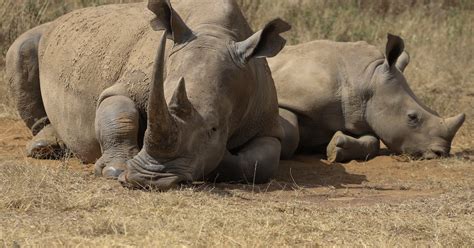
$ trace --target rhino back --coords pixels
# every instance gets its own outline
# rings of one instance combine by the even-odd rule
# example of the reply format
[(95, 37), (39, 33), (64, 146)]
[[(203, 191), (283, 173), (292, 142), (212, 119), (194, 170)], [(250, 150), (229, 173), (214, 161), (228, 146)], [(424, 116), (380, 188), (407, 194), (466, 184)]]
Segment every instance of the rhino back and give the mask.
[[(40, 78), (42, 95), (46, 111), (51, 122), (64, 142), (84, 161), (93, 161), (100, 156), (100, 148), (95, 136), (94, 125), (96, 104), (101, 92), (115, 83), (122, 77), (128, 63), (137, 51), (150, 51), (150, 55), (145, 58), (151, 66), (152, 58), (156, 50), (153, 46), (153, 42), (143, 42), (142, 40), (150, 39), (151, 31), (148, 24), (151, 17), (143, 3), (130, 5), (110, 5), (101, 7), (84, 9), (70, 13), (56, 20), (49, 31), (45, 35), (40, 45)], [(151, 73), (135, 73), (142, 76), (142, 80)], [(138, 44), (151, 47), (137, 47)]]
[(384, 56), (373, 46), (369, 45), (365, 42), (337, 42), (321, 40), (293, 46), (287, 46), (278, 57), (268, 60), (270, 65), (277, 89), (279, 106), (287, 109), (297, 114), (299, 118), (302, 143), (310, 147), (320, 146), (326, 144), (337, 130), (356, 132), (353, 127), (355, 123), (350, 117), (347, 106), (351, 105), (357, 108), (358, 101), (351, 103), (348, 99), (358, 99), (353, 96), (359, 94), (359, 89), (366, 86), (362, 79), (368, 64)]

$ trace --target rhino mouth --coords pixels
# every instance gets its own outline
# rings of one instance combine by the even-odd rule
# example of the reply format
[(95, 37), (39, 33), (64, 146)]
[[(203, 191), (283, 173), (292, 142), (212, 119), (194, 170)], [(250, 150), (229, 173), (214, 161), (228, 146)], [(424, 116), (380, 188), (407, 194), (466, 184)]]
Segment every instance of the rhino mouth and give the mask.
[(180, 176), (167, 174), (158, 173), (151, 175), (141, 175), (137, 173), (130, 173), (129, 171), (125, 171), (119, 176), (118, 180), (123, 187), (131, 189), (148, 190), (155, 190), (164, 191), (179, 187), (180, 183), (184, 181)]
[(179, 187), (182, 183), (189, 182), (191, 178), (190, 174), (185, 172), (184, 168), (189, 167), (189, 160), (180, 158), (164, 161), (160, 161), (152, 157), (142, 150), (137, 156), (127, 162), (127, 169), (119, 176), (118, 180), (124, 187), (132, 189), (153, 190), (165, 191), (170, 189)]
[(423, 159), (429, 160), (432, 159), (440, 158), (449, 157), (449, 151), (442, 150), (438, 149), (430, 149), (430, 150), (424, 153), (423, 154)]
[(429, 149), (425, 151), (420, 151), (408, 152), (409, 155), (413, 158), (417, 160), (430, 160), (440, 158), (449, 157), (449, 149)]

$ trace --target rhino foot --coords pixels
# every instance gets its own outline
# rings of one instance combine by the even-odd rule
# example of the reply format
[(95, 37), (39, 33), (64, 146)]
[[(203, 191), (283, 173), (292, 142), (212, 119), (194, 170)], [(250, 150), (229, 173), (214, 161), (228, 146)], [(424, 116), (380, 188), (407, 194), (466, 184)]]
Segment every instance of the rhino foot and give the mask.
[(58, 136), (55, 130), (51, 124), (47, 124), (41, 131), (39, 131), (27, 145), (26, 152), (27, 150), (27, 156), (38, 159), (59, 159), (67, 155), (68, 153), (65, 145), (62, 141)]
[[(96, 130), (97, 138), (101, 146), (103, 154), (95, 164), (95, 172), (96, 176), (102, 176), (108, 179), (117, 179), (122, 172), (126, 170), (126, 161), (134, 157), (138, 152), (137, 138), (139, 126), (139, 115), (133, 101), (128, 97), (119, 95), (115, 95), (102, 100), (96, 112)], [(103, 94), (108, 95), (107, 90)]]
[(339, 131), (333, 136), (333, 137), (327, 147), (327, 157), (328, 161), (333, 162), (339, 162), (343, 161), (344, 153), (343, 145), (345, 138), (343, 133)]
[(95, 164), (95, 175), (98, 176), (102, 176), (108, 179), (117, 179), (122, 172), (126, 169), (126, 159), (114, 158), (110, 158), (107, 156), (102, 156)]
[(352, 160), (367, 160), (372, 158), (378, 154), (380, 141), (377, 138), (371, 135), (367, 135), (356, 138), (346, 135), (343, 132), (339, 131), (334, 134), (334, 135), (327, 147), (327, 157), (328, 161), (333, 162), (346, 162)]
[(211, 180), (215, 182), (221, 182), (257, 184), (261, 184), (269, 182), (278, 169), (279, 163), (279, 156), (281, 152), (281, 145), (278, 139), (271, 137), (260, 137), (254, 139), (234, 154), (227, 152), (216, 170), (208, 176), (208, 180)]

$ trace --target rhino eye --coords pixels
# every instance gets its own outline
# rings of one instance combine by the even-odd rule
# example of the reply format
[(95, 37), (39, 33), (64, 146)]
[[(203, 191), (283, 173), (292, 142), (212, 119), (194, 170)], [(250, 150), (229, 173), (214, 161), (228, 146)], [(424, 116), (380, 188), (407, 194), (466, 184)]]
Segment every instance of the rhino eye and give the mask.
[(417, 113), (411, 112), (407, 114), (408, 118), (408, 124), (413, 127), (416, 127), (418, 124), (420, 120), (419, 115)]
[(208, 133), (208, 137), (211, 138), (213, 134), (217, 131), (217, 128), (214, 127), (207, 132)]

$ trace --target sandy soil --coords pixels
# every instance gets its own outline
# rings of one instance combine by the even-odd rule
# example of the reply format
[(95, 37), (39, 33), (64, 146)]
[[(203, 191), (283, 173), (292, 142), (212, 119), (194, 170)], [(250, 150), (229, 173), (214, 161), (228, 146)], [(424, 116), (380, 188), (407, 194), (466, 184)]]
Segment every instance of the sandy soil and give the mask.
[[(7, 184), (16, 183), (14, 179), (6, 178), (25, 170), (26, 166), (42, 168), (38, 173), (53, 174), (52, 181), (64, 174), (69, 174), (86, 180), (82, 184), (103, 185), (116, 194), (126, 193), (130, 198), (135, 194), (161, 194), (181, 197), (184, 191), (188, 201), (199, 198), (217, 198), (219, 203), (226, 203), (230, 199), (245, 210), (245, 204), (255, 204), (287, 211), (288, 204), (292, 204), (294, 212), (303, 209), (314, 211), (331, 209), (341, 215), (341, 210), (349, 212), (368, 209), (366, 214), (385, 215), (380, 212), (372, 213), (381, 206), (402, 207), (406, 205), (435, 202), (443, 208), (455, 207), (464, 214), (449, 219), (462, 231), (460, 236), (453, 236), (447, 241), (436, 241), (434, 236), (420, 234), (421, 238), (409, 230), (405, 241), (424, 244), (453, 245), (473, 245), (473, 206), (472, 191), (474, 187), (473, 172), (473, 151), (458, 151), (452, 158), (428, 161), (413, 161), (405, 157), (384, 155), (367, 162), (351, 162), (347, 164), (331, 164), (319, 156), (300, 155), (291, 161), (283, 161), (277, 177), (271, 183), (263, 185), (240, 185), (197, 183), (172, 193), (144, 192), (131, 191), (123, 189), (115, 182), (93, 177), (93, 165), (85, 165), (73, 158), (57, 161), (37, 160), (25, 158), (24, 148), (30, 137), (29, 132), (19, 120), (0, 119), (0, 167), (9, 168), (9, 174), (0, 178), (0, 188), (7, 197), (13, 198), (15, 194), (25, 194), (21, 190), (15, 193)], [(55, 215), (56, 207), (46, 211), (48, 204), (25, 208), (25, 202), (4, 199), (0, 204), (0, 224), (13, 223), (15, 218), (25, 218), (19, 213), (26, 213), (34, 219), (46, 221), (46, 215)], [(9, 245), (13, 242), (29, 244), (39, 244), (35, 235), (19, 235), (30, 230), (20, 224), (14, 232), (3, 229), (4, 235), (0, 234), (0, 244)], [(409, 216), (429, 215), (434, 213), (424, 213), (425, 209), (415, 207)], [(323, 237), (304, 244), (332, 244), (331, 239), (327, 240)], [(229, 244), (210, 239), (200, 245)], [(390, 244), (392, 236), (390, 240), (384, 239), (368, 242), (374, 244)], [(269, 240), (274, 244), (293, 244), (288, 240), (282, 242), (275, 240)], [(67, 183), (72, 176), (65, 179), (59, 178), (56, 184)], [(236, 241), (243, 237), (231, 233), (227, 235)], [(263, 245), (247, 240), (243, 246)], [(375, 227), (361, 226), (362, 230), (367, 231)], [(347, 235), (334, 240), (344, 240), (351, 237)], [(120, 235), (120, 232), (111, 232), (104, 235)], [(174, 245), (186, 243), (188, 241), (178, 240)], [(67, 240), (66, 244), (75, 244), (74, 239)], [(136, 244), (130, 239), (125, 239), (127, 244)], [(56, 228), (53, 221), (50, 228), (50, 232)], [(86, 236), (80, 236), (89, 241), (94, 240)], [(23, 173), (17, 180), (25, 180)], [(400, 222), (404, 218), (408, 216), (400, 214)], [(326, 213), (330, 217), (335, 217), (333, 213)], [(15, 188), (24, 188), (22, 183)], [(257, 214), (254, 218), (265, 218)], [(457, 199), (454, 203), (449, 201), (453, 198)], [(92, 211), (97, 207), (89, 206)], [(101, 242), (88, 244), (106, 244)], [(368, 235), (366, 241), (371, 241)], [(320, 237), (314, 233), (313, 237)], [(147, 218), (145, 212), (143, 218)]]

